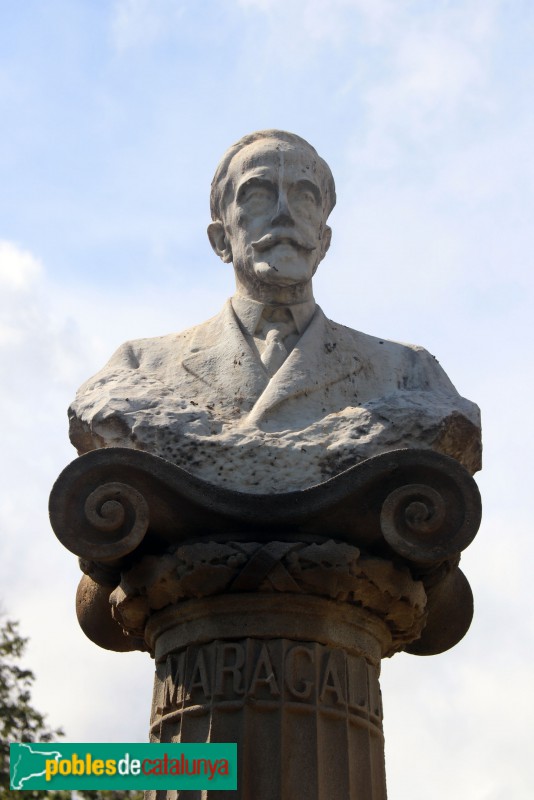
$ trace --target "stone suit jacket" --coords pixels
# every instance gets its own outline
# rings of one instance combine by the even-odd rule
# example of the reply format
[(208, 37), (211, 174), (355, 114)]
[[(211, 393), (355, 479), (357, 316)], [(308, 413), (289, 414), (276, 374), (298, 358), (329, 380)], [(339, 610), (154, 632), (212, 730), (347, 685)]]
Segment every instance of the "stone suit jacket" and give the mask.
[(134, 447), (152, 452), (218, 484), (247, 491), (283, 491), (315, 484), (374, 454), (399, 447), (431, 447), (459, 459), (472, 473), (480, 468), (480, 439), (478, 407), (461, 397), (435, 359), (424, 348), (383, 340), (347, 328), (328, 320), (318, 306), (302, 337), (270, 381), (251, 338), (244, 336), (230, 300), (220, 313), (206, 323), (177, 334), (129, 342), (121, 346), (103, 369), (81, 387), (69, 411), (71, 440), (80, 453), (106, 446)]

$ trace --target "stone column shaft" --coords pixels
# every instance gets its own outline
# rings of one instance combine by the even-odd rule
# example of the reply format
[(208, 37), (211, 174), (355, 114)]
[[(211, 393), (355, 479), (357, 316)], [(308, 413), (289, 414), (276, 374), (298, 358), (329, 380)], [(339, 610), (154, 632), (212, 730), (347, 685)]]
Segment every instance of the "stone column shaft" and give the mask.
[[(381, 701), (378, 677), (382, 648), (391, 639), (385, 623), (360, 609), (311, 596), (244, 594), (187, 601), (152, 616), (147, 627), (147, 638), (156, 655), (156, 673), (151, 726), (152, 742), (238, 742), (238, 791), (227, 794), (237, 800), (386, 800)], [(215, 800), (226, 800), (224, 791), (166, 793), (169, 799), (195, 796)]]

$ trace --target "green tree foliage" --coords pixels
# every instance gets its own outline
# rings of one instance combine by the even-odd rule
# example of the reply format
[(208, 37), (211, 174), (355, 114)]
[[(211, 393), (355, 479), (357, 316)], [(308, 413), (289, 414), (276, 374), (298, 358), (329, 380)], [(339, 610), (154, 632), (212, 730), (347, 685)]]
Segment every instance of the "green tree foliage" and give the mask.
[(7, 620), (0, 623), (0, 800), (69, 800), (73, 797), (82, 800), (142, 800), (143, 793), (136, 791), (78, 791), (74, 793), (62, 791), (12, 791), (9, 787), (9, 742), (49, 742), (65, 735), (61, 729), (53, 729), (48, 726), (44, 715), (34, 709), (31, 700), (31, 690), (35, 677), (32, 671), (19, 665), (25, 651), (27, 640), (20, 635), (17, 622)]
[[(19, 665), (28, 641), (19, 635), (18, 623), (7, 620), (0, 627), (0, 785), (2, 796), (11, 800), (23, 800), (23, 796), (27, 798), (40, 798), (52, 793), (32, 791), (19, 792), (9, 791), (9, 742), (48, 742), (64, 735), (61, 729), (52, 729), (47, 726), (44, 716), (31, 706), (31, 688), (34, 678), (32, 671)], [(61, 794), (57, 792), (57, 800), (62, 800)]]

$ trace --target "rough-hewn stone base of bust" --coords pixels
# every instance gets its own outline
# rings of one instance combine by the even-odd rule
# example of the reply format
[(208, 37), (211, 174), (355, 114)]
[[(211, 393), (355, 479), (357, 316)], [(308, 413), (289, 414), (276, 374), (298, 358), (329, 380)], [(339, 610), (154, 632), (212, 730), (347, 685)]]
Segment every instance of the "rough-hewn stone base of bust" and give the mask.
[(386, 795), (381, 700), (378, 680), (381, 654), (389, 645), (390, 634), (384, 622), (359, 609), (320, 598), (277, 595), (244, 594), (186, 601), (153, 616), (147, 626), (147, 640), (156, 653), (156, 672), (150, 736), (154, 742), (238, 742), (238, 792), (170, 792), (160, 794), (170, 800), (186, 797), (241, 800), (385, 800)]

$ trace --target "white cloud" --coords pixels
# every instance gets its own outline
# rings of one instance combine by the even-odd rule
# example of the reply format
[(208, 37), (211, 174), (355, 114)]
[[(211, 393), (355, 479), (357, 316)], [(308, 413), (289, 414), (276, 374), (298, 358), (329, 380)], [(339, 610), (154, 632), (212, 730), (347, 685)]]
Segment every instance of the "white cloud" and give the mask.
[(328, 42), (340, 41), (354, 33), (347, 25), (348, 15), (358, 14), (360, 23), (365, 29), (367, 36), (372, 39), (378, 38), (379, 32), (394, 27), (402, 6), (392, 0), (330, 0), (327, 7), (321, 0), (238, 0), (238, 5), (247, 10), (255, 10), (269, 16), (274, 32), (278, 29), (279, 35), (289, 34), (302, 46), (309, 39)]
[[(384, 692), (388, 794), (389, 800), (423, 800), (453, 796), (459, 800), (502, 800), (529, 797), (529, 786), (523, 764), (529, 761), (532, 744), (532, 715), (534, 711), (534, 694), (530, 687), (530, 661), (507, 657), (506, 649), (479, 637), (476, 646), (461, 643), (456, 650), (431, 659), (403, 656), (384, 666), (382, 688)], [(437, 784), (435, 754), (441, 754), (443, 768)], [(473, 639), (477, 634), (472, 630), (468, 635)]]
[(390, 168), (406, 157), (406, 147), (416, 146), (421, 156), (429, 146), (436, 146), (436, 138), (448, 131), (469, 113), (491, 110), (489, 86), (492, 48), (497, 22), (498, 1), (483, 5), (476, 0), (461, 5), (455, 4), (438, 4), (426, 13), (416, 15), (406, 6), (404, 13), (398, 15), (395, 27), (386, 26), (382, 32), (375, 35), (374, 44), (383, 51), (383, 64), (388, 65), (382, 74), (366, 73), (359, 86), (366, 108), (366, 127), (353, 150), (354, 162), (375, 168)]
[[(277, 53), (277, 60), (284, 57), (301, 61), (314, 58), (317, 44), (348, 46), (356, 73), (362, 76), (375, 74), (376, 61), (366, 64), (373, 48), (380, 56), (382, 69), (388, 83), (392, 76), (399, 75), (399, 81), (417, 96), (428, 97), (444, 90), (454, 94), (455, 87), (479, 78), (478, 51), (483, 50), (494, 37), (497, 13), (504, 0), (466, 0), (462, 3), (421, 4), (417, 9), (414, 3), (391, 0), (331, 0), (327, 7), (319, 0), (239, 0), (239, 6), (249, 13), (253, 11), (263, 17), (262, 37), (256, 43), (257, 52)], [(290, 52), (284, 54), (276, 44), (291, 42)], [(344, 74), (342, 86), (351, 78)]]
[(24, 291), (29, 289), (42, 274), (42, 266), (39, 260), (28, 251), (21, 248), (12, 242), (0, 240), (0, 289), (2, 292), (11, 291)]
[[(90, 329), (91, 314), (84, 308), (81, 329), (73, 317), (86, 304), (96, 306), (94, 298), (84, 298), (84, 303), (72, 292), (68, 295), (50, 279), (43, 264), (28, 250), (7, 240), (0, 243), (0, 325), (11, 334), (0, 340), (0, 372), (2, 379), (0, 410), (2, 453), (2, 484), (0, 496), (0, 514), (2, 607), (7, 617), (21, 620), (23, 634), (30, 637), (26, 664), (38, 675), (34, 693), (35, 707), (50, 714), (50, 725), (64, 727), (70, 740), (95, 740), (95, 730), (102, 728), (101, 738), (110, 741), (125, 739), (124, 719), (114, 714), (103, 720), (104, 708), (113, 706), (117, 689), (109, 674), (122, 665), (85, 639), (74, 616), (74, 595), (80, 575), (75, 558), (57, 542), (50, 527), (47, 512), (49, 492), (57, 475), (76, 455), (68, 441), (66, 410), (77, 385), (90, 374), (95, 348), (100, 344)], [(124, 682), (125, 695), (145, 696), (131, 717), (128, 727), (132, 740), (144, 740), (150, 696), (151, 662), (138, 655), (126, 655), (121, 662), (129, 664)], [(117, 298), (100, 298), (99, 309), (110, 321)], [(86, 696), (84, 686), (92, 687)]]
[(113, 16), (112, 25), (113, 41), (118, 51), (123, 52), (131, 48), (152, 46), (160, 39), (173, 32), (184, 11), (183, 4), (175, 0), (116, 0)]
[(6, 405), (14, 409), (20, 400), (16, 404), (13, 390), (17, 388), (27, 395), (35, 392), (38, 385), (52, 387), (73, 379), (77, 372), (82, 350), (76, 323), (66, 315), (57, 318), (52, 311), (54, 291), (48, 282), (41, 261), (29, 251), (12, 242), (2, 241), (0, 245), (0, 361), (4, 375), (8, 376), (12, 391), (0, 395), (0, 407), (5, 409)]

